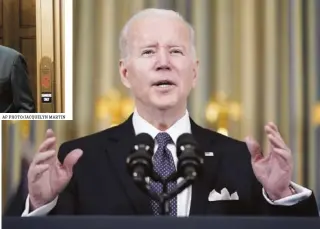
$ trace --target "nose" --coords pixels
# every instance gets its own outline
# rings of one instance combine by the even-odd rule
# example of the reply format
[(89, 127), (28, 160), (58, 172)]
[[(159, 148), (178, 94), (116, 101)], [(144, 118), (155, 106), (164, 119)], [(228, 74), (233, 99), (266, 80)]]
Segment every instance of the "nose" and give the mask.
[(160, 48), (157, 54), (157, 70), (164, 69), (169, 70), (171, 69), (170, 64), (170, 57), (166, 49), (164, 48)]

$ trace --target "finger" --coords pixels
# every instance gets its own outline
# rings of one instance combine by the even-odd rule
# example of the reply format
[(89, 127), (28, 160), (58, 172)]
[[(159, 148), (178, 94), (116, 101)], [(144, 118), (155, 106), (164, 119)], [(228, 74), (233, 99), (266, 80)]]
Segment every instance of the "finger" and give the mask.
[(277, 138), (281, 141), (282, 141), (284, 145), (286, 145), (283, 139), (282, 138), (281, 134), (270, 127), (268, 126), (266, 126), (265, 129), (266, 134), (268, 135), (270, 134)]
[(280, 156), (287, 161), (291, 158), (291, 153), (290, 151), (278, 148), (275, 148), (274, 150), (274, 154), (275, 153)]
[(279, 132), (278, 129), (278, 127), (272, 122), (268, 122), (267, 126), (268, 126), (272, 129), (277, 132)]
[(47, 161), (48, 161), (56, 156), (56, 151), (54, 150), (51, 150), (44, 152), (40, 154), (37, 154), (34, 159), (33, 162), (34, 165), (36, 165), (44, 163)]
[(39, 164), (41, 165), (36, 165), (33, 170), (34, 174), (37, 175), (41, 174), (49, 169), (49, 165), (47, 164)]
[(269, 135), (267, 136), (270, 142), (274, 148), (278, 148), (286, 150), (288, 150), (288, 147), (286, 145), (282, 140), (275, 136), (271, 134), (267, 134)]
[(69, 174), (72, 174), (73, 168), (73, 167), (77, 162), (82, 155), (83, 153), (84, 152), (80, 149), (75, 149), (68, 154), (64, 160), (63, 164), (63, 168), (66, 169)]
[(260, 146), (258, 142), (254, 139), (250, 137), (246, 137), (245, 141), (247, 145), (249, 151), (253, 160), (255, 161), (258, 160), (263, 157), (262, 151)]
[(281, 133), (277, 132), (278, 131), (274, 129), (270, 126), (268, 125), (265, 126), (265, 131), (267, 134), (271, 134), (278, 135)]
[(266, 127), (266, 130), (267, 136), (271, 135), (279, 140), (283, 146), (279, 147), (282, 148), (288, 148), (286, 144), (281, 136), (279, 132), (277, 132), (272, 129), (269, 128), (271, 127)]
[(42, 164), (34, 166), (30, 172), (29, 177), (30, 181), (33, 182), (37, 180), (43, 173), (49, 169), (49, 165), (47, 164)]
[[(47, 129), (45, 136), (45, 140), (53, 138), (55, 138), (55, 136), (53, 130), (49, 128), (50, 129)], [(39, 147), (42, 149), (38, 151), (41, 152), (54, 148), (52, 147), (54, 147), (54, 143), (47, 145), (42, 146), (44, 147)]]
[(45, 139), (39, 147), (38, 153), (39, 152), (43, 152), (47, 151), (51, 149), (55, 149), (56, 139), (55, 137), (50, 137), (46, 139)]
[(269, 122), (268, 125), (266, 125), (265, 129), (267, 134), (271, 134), (275, 136), (276, 137), (277, 137), (282, 141), (284, 145), (286, 145), (279, 131), (277, 126), (272, 122)]
[(50, 129), (47, 129), (46, 133), (45, 137), (46, 135), (46, 138), (50, 138), (55, 136), (53, 130), (49, 128)]

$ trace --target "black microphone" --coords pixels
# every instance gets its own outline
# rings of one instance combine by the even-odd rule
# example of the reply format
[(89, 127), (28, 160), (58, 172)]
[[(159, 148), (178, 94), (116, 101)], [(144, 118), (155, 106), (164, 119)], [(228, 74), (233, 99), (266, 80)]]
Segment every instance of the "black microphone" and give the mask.
[(135, 141), (135, 142), (130, 155), (128, 156), (126, 161), (129, 174), (133, 177), (134, 182), (139, 183), (137, 184), (143, 185), (145, 182), (145, 178), (148, 177), (152, 176), (153, 170), (152, 158), (154, 147), (154, 142), (153, 138), (149, 135), (145, 133), (140, 133), (142, 134), (137, 135)]
[(202, 157), (201, 156), (201, 152), (196, 141), (192, 135), (192, 134), (187, 133), (180, 135), (177, 141), (177, 155), (178, 159), (177, 168), (178, 174), (181, 178), (182, 177), (191, 181), (194, 181), (197, 177), (201, 175), (202, 169), (202, 168), (204, 161)]

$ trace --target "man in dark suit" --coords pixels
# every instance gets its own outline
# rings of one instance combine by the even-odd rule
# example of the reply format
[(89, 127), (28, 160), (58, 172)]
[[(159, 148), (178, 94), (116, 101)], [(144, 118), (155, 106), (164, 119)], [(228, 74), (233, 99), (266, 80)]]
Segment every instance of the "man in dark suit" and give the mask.
[(0, 45), (0, 113), (35, 113), (35, 106), (29, 83), (28, 73), (26, 61), (22, 55), (16, 51), (10, 48)]
[[(264, 156), (258, 143), (252, 137), (243, 142), (225, 136), (199, 126), (190, 118), (187, 109), (187, 99), (191, 90), (196, 84), (198, 73), (198, 62), (195, 57), (194, 34), (193, 29), (175, 11), (148, 9), (137, 14), (126, 24), (121, 34), (120, 43), (121, 54), (120, 67), (121, 80), (126, 87), (130, 88), (134, 96), (136, 108), (133, 114), (121, 125), (78, 139), (62, 144), (57, 154), (56, 149), (56, 139), (51, 129), (47, 131), (45, 140), (41, 145), (29, 168), (28, 177), (28, 187), (29, 193), (22, 216), (32, 216), (66, 214), (115, 215), (159, 215), (159, 206), (137, 188), (126, 169), (126, 159), (134, 143), (135, 136), (140, 133), (147, 133), (154, 138), (155, 144), (153, 160), (155, 171), (161, 176), (167, 176), (174, 171), (177, 163), (176, 146), (178, 137), (184, 133), (192, 133), (203, 151), (204, 165), (204, 172), (196, 182), (170, 201), (170, 215), (175, 216), (204, 215), (265, 215), (318, 216), (316, 202), (312, 191), (292, 182), (291, 178), (293, 169), (292, 154), (284, 142), (275, 124), (269, 123), (264, 127), (269, 143), (269, 150)], [(153, 190), (158, 191), (158, 185), (150, 180), (150, 185)]]

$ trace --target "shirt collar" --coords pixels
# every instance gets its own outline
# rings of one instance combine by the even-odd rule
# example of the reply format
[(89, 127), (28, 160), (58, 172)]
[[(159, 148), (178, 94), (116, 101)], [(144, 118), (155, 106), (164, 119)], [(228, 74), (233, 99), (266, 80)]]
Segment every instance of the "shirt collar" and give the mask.
[[(178, 137), (184, 133), (191, 133), (191, 125), (188, 111), (186, 109), (185, 115), (178, 120), (168, 129), (165, 132), (169, 134), (175, 144), (176, 144)], [(150, 135), (155, 139), (156, 135), (160, 132), (163, 132), (154, 127), (139, 115), (136, 109), (135, 110), (132, 118), (135, 134), (137, 135), (141, 133), (146, 133)]]

